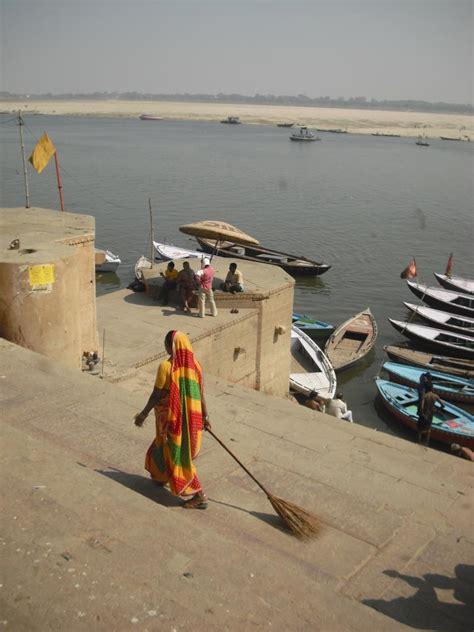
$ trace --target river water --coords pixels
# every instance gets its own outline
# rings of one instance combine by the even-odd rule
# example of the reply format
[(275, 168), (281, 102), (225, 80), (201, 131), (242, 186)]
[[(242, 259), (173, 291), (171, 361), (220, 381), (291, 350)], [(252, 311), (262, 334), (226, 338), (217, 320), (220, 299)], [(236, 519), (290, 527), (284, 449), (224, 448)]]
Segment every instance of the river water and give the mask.
[[(385, 357), (382, 346), (403, 340), (386, 319), (406, 317), (402, 300), (416, 301), (399, 274), (415, 256), (420, 281), (436, 285), (433, 272), (444, 272), (450, 251), (454, 253), (454, 273), (473, 278), (473, 203), (474, 143), (430, 140), (430, 147), (415, 146), (414, 139), (320, 133), (321, 142), (303, 144), (290, 142), (288, 129), (254, 125), (229, 126), (217, 123), (47, 116), (28, 116), (24, 131), (27, 156), (44, 130), (56, 145), (61, 163), (66, 208), (73, 212), (90, 214), (96, 217), (97, 244), (119, 254), (123, 262), (117, 277), (104, 278), (97, 291), (111, 291), (132, 281), (134, 261), (146, 251), (149, 229), (148, 197), (152, 201), (156, 239), (195, 249), (195, 241), (178, 232), (178, 225), (204, 219), (224, 219), (259, 239), (265, 245), (326, 262), (334, 267), (320, 278), (296, 280), (294, 309), (336, 325), (369, 305), (380, 327), (376, 349), (362, 364), (337, 378), (357, 422), (386, 432), (400, 434), (404, 432), (388, 419), (376, 401), (374, 380)], [(23, 206), (24, 192), (18, 129), (10, 115), (1, 115), (0, 123), (2, 189), (1, 206)], [(59, 208), (53, 163), (41, 175), (30, 173), (31, 206)]]

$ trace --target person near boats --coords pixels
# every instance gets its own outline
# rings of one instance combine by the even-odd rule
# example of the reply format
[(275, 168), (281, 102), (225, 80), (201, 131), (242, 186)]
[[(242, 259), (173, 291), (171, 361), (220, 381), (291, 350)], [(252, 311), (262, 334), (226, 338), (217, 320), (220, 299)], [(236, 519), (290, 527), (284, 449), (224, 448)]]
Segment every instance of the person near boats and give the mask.
[(343, 392), (337, 392), (335, 398), (329, 400), (326, 406), (326, 413), (336, 417), (353, 423), (353, 418), (352, 411), (348, 409), (347, 404), (343, 400)]
[(200, 319), (205, 317), (205, 306), (206, 300), (208, 298), (211, 310), (211, 314), (213, 317), (217, 316), (217, 310), (212, 287), (215, 271), (213, 267), (211, 266), (209, 258), (205, 257), (202, 261), (201, 268), (195, 275), (199, 286), (198, 294), (199, 314)]
[(190, 497), (184, 504), (184, 508), (201, 509), (207, 508), (207, 499), (193, 463), (200, 451), (202, 432), (211, 428), (206, 404), (204, 396), (202, 370), (186, 334), (179, 331), (168, 331), (163, 344), (170, 357), (159, 364), (154, 388), (143, 410), (135, 416), (135, 425), (141, 427), (152, 408), (155, 413), (156, 435), (145, 456), (145, 468), (156, 483), (161, 486), (168, 485), (172, 494), (181, 497)]
[(438, 403), (443, 410), (445, 406), (441, 399), (437, 394), (433, 392), (433, 384), (430, 382), (425, 385), (425, 391), (422, 398), (420, 408), (418, 419), (418, 443), (422, 443), (423, 438), (427, 447), (429, 443), (432, 424), (436, 404)]
[(453, 443), (451, 446), (451, 452), (458, 457), (463, 458), (469, 461), (474, 462), (474, 451), (467, 447), (460, 446), (459, 444)]
[(220, 289), (225, 292), (230, 292), (231, 294), (243, 292), (244, 291), (243, 276), (241, 271), (237, 267), (237, 263), (231, 263), (229, 266), (229, 270), (226, 276), (224, 283), (221, 282)]
[(178, 273), (177, 280), (177, 285), (181, 309), (186, 312), (191, 312), (189, 304), (193, 297), (196, 284), (195, 279), (194, 271), (192, 270), (188, 261), (184, 261), (182, 270)]
[(417, 411), (419, 416), (421, 412), (421, 406), (424, 396), (427, 391), (428, 385), (432, 385), (432, 376), (430, 372), (425, 372), (420, 375), (419, 383), (417, 387), (418, 397)]
[(164, 282), (161, 288), (160, 292), (158, 296), (158, 300), (161, 300), (163, 306), (167, 305), (168, 303), (169, 292), (177, 287), (177, 282), (178, 272), (175, 268), (175, 265), (173, 261), (170, 261), (167, 266), (165, 272), (160, 272), (160, 276), (164, 277)]
[(306, 397), (305, 402), (304, 400), (303, 405), (313, 410), (320, 412), (325, 412), (325, 408), (328, 401), (331, 401), (326, 399), (319, 396), (318, 391), (312, 390)]

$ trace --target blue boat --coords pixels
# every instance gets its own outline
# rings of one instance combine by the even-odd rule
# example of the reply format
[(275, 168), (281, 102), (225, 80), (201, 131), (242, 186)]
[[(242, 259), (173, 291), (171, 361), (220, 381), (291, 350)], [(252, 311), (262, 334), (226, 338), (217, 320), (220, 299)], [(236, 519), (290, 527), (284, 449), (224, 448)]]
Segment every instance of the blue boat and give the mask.
[[(429, 370), (432, 377), (433, 389), (443, 400), (454, 401), (467, 404), (474, 404), (474, 379), (465, 378), (437, 371)], [(427, 369), (390, 362), (385, 362), (382, 368), (389, 374), (391, 380), (398, 383), (415, 388), (419, 383), (421, 375), (427, 372)]]
[(333, 325), (317, 320), (308, 315), (297, 313), (292, 313), (292, 323), (305, 333), (312, 339), (317, 341), (329, 337), (334, 332), (335, 328)]
[[(473, 449), (474, 445), (474, 415), (450, 403), (445, 403), (445, 408), (443, 409), (437, 407), (433, 419), (431, 437), (436, 440), (448, 444), (455, 443)], [(417, 431), (418, 419), (418, 395), (417, 390), (379, 378), (376, 378), (376, 385), (383, 404), (396, 420), (412, 430)]]

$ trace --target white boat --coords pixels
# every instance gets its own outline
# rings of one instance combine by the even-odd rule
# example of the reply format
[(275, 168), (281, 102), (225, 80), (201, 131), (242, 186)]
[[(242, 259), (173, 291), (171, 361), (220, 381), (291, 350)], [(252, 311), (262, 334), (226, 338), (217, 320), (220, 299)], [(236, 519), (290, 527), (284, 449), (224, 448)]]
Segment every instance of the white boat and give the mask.
[(447, 276), (446, 274), (434, 273), (434, 274), (440, 285), (449, 290), (460, 292), (467, 294), (474, 294), (474, 280), (468, 279), (462, 277), (451, 275), (453, 276)]
[(102, 251), (96, 248), (96, 258), (103, 259), (100, 263), (96, 263), (95, 268), (95, 272), (116, 272), (117, 268), (121, 263), (121, 259), (110, 251), (108, 250)]
[(337, 383), (335, 372), (329, 360), (325, 354), (311, 338), (294, 325), (292, 325), (291, 336), (291, 358), (290, 387), (294, 390), (304, 394), (308, 394), (313, 390), (317, 391), (321, 397), (330, 399), (334, 398)]
[(322, 140), (318, 137), (305, 126), (300, 126), (299, 131), (292, 134), (289, 137), (291, 141), (317, 141)]
[(425, 303), (433, 307), (446, 311), (463, 315), (474, 318), (474, 295), (466, 294), (449, 290), (442, 288), (433, 287), (407, 280), (407, 284), (411, 291)]
[(201, 258), (205, 256), (204, 252), (191, 250), (164, 243), (153, 241), (155, 252), (155, 257), (165, 261), (167, 261), (188, 258)]
[(474, 359), (474, 337), (456, 333), (446, 330), (438, 329), (418, 324), (396, 320), (389, 318), (389, 321), (395, 329), (408, 338), (417, 342), (447, 353), (452, 356), (460, 357), (468, 359)]
[(432, 325), (433, 322), (438, 327), (459, 333), (474, 336), (474, 318), (453, 314), (423, 305), (416, 305), (409, 302), (404, 302), (404, 305), (418, 316)]
[(134, 268), (135, 274), (135, 279), (139, 280), (143, 280), (143, 275), (142, 270), (145, 269), (151, 269), (152, 265), (151, 261), (146, 257), (145, 256), (141, 256), (137, 261)]

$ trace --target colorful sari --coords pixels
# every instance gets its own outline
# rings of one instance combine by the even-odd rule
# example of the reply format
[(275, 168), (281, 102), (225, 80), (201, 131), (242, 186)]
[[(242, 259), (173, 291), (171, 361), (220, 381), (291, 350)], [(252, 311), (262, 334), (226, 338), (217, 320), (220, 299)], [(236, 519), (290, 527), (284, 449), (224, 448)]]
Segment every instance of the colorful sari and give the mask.
[(161, 363), (158, 369), (155, 387), (169, 392), (155, 408), (156, 428), (156, 437), (146, 453), (145, 468), (153, 479), (161, 483), (168, 483), (172, 494), (179, 496), (194, 495), (202, 490), (193, 461), (198, 455), (200, 449), (203, 425), (201, 399), (203, 388), (201, 367), (195, 358), (188, 338), (183, 332), (175, 331), (173, 335), (172, 348), (172, 356)]

